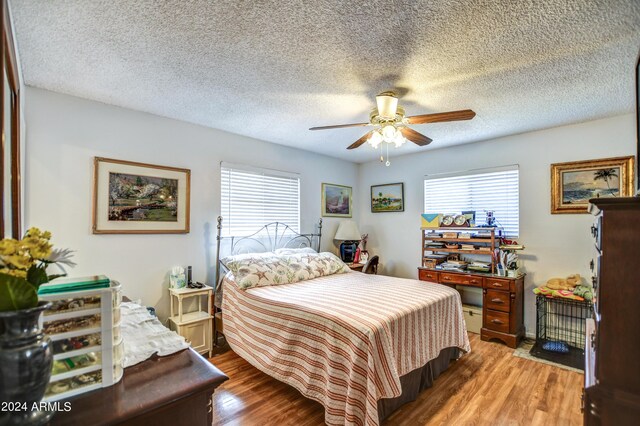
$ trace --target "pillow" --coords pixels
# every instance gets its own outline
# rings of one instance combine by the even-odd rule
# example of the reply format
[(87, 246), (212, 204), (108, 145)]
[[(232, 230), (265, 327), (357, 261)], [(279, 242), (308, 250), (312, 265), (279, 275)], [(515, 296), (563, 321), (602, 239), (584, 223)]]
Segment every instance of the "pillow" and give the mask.
[(305, 253), (317, 253), (313, 248), (309, 247), (304, 247), (300, 248), (282, 248), (276, 249), (274, 253), (277, 255), (304, 254)]
[(263, 252), (259, 253), (246, 253), (234, 255), (227, 256), (219, 260), (226, 268), (230, 270), (229, 266), (231, 263), (240, 261), (240, 262), (252, 259), (268, 258), (274, 256), (274, 252)]
[(228, 262), (227, 266), (234, 276), (235, 281), (242, 290), (254, 287), (294, 283), (319, 277), (351, 271), (338, 257), (331, 253), (325, 252), (323, 253), (308, 253), (285, 255), (265, 254), (261, 256), (246, 256), (242, 258), (233, 259)]

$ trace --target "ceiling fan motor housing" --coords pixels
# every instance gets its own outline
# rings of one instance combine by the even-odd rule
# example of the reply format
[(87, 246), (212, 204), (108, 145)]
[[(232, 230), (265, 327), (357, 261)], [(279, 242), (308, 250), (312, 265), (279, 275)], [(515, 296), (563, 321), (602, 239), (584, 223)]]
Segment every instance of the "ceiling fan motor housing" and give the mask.
[(395, 93), (389, 91), (387, 92), (383, 92), (376, 96), (377, 108), (380, 116), (385, 119), (395, 119), (396, 113), (398, 106), (398, 99)]

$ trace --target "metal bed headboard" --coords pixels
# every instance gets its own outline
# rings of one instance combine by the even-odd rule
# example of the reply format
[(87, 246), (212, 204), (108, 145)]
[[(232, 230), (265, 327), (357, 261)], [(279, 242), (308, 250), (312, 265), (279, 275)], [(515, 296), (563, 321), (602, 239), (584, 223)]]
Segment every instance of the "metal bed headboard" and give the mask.
[(220, 276), (221, 242), (228, 241), (230, 245), (227, 251), (226, 255), (233, 255), (245, 253), (256, 253), (273, 251), (280, 248), (299, 248), (310, 247), (319, 252), (320, 248), (322, 232), (322, 219), (320, 219), (317, 226), (318, 230), (317, 233), (301, 234), (295, 231), (285, 223), (279, 222), (272, 222), (265, 225), (252, 234), (245, 236), (222, 236), (222, 216), (218, 216), (217, 221), (217, 245), (215, 282), (214, 293), (220, 281)]

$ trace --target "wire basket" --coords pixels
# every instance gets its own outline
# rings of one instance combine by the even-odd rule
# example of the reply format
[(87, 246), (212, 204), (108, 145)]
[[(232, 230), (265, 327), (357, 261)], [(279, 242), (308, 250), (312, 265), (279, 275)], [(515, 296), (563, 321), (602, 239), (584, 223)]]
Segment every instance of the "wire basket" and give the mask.
[(532, 356), (580, 369), (584, 369), (584, 356), (586, 319), (592, 316), (592, 305), (590, 301), (580, 301), (563, 298), (556, 298), (540, 295), (536, 296), (536, 341), (530, 352)]

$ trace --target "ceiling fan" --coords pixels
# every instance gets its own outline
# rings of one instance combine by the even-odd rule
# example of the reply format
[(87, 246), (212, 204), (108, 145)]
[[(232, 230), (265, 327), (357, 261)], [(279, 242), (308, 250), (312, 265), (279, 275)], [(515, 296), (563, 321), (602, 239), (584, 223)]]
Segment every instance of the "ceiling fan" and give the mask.
[(308, 130), (321, 130), (365, 126), (374, 126), (375, 128), (350, 145), (347, 149), (355, 149), (367, 142), (376, 149), (383, 141), (399, 147), (408, 140), (420, 146), (425, 146), (432, 142), (430, 138), (406, 126), (408, 125), (433, 123), (466, 120), (472, 119), (476, 114), (470, 109), (439, 113), (405, 116), (404, 108), (398, 104), (398, 96), (392, 91), (385, 91), (376, 96), (377, 107), (372, 109), (369, 118), (369, 122), (315, 127)]

